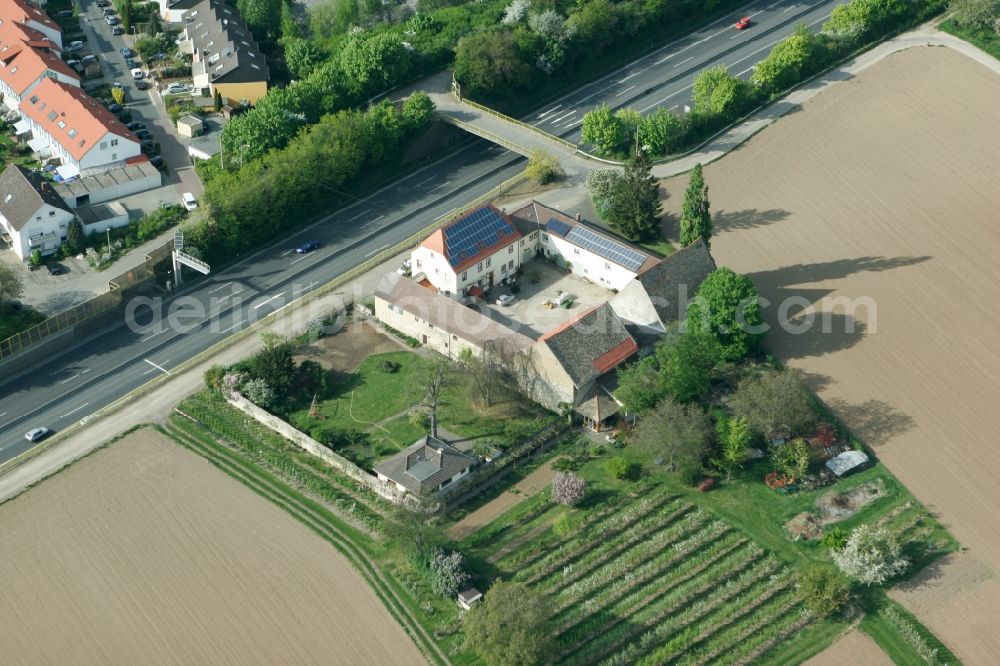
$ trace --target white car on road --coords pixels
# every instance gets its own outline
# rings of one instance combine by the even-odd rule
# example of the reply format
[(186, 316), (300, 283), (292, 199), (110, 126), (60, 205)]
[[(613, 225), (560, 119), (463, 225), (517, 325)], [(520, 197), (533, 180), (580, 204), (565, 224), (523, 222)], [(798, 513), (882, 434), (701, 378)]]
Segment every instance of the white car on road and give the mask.
[(31, 442), (37, 442), (48, 436), (51, 432), (49, 428), (45, 427), (36, 427), (25, 434), (26, 439)]
[(197, 201), (192, 193), (186, 192), (182, 194), (182, 202), (186, 210), (192, 211), (196, 210), (198, 206)]

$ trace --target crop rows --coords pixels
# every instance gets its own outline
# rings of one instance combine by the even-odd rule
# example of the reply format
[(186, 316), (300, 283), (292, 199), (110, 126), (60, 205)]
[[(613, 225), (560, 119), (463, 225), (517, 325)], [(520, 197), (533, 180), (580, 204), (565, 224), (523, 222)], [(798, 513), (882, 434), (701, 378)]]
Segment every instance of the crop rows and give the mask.
[(755, 612), (753, 616), (741, 623), (737, 623), (713, 639), (712, 650), (704, 652), (698, 659), (698, 664), (719, 663), (734, 663), (752, 653), (762, 654), (771, 648), (776, 642), (775, 638), (784, 637), (786, 628), (799, 619), (805, 617), (798, 595), (789, 587), (772, 597), (767, 606)]
[(521, 569), (515, 576), (517, 580), (534, 583), (548, 576), (591, 551), (594, 543), (610, 540), (667, 503), (676, 503), (676, 497), (665, 494), (643, 498), (600, 523), (594, 530), (590, 530), (571, 541), (562, 544), (529, 566)]

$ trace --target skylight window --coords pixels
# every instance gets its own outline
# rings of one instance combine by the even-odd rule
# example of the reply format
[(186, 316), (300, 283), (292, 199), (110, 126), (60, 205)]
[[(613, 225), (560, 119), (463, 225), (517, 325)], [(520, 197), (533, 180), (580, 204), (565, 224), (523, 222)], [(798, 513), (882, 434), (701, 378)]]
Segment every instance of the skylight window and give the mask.
[(50, 121), (55, 119), (58, 115), (56, 111), (51, 111), (47, 116), (47, 117)]
[(58, 124), (59, 128), (64, 128), (66, 127), (66, 123), (63, 121), (59, 121)]
[(16, 66), (12, 68), (10, 70), (12, 74), (17, 72), (18, 71), (18, 67)]
[(78, 133), (76, 129), (75, 128), (69, 130), (68, 135), (70, 138), (74, 138)]

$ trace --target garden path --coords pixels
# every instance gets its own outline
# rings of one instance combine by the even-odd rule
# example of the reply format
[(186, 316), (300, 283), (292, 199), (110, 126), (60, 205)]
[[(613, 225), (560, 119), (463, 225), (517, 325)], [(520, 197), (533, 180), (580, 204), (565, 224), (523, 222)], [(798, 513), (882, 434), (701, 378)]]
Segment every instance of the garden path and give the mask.
[(554, 471), (550, 460), (495, 498), (466, 516), (445, 531), (449, 538), (457, 541), (463, 539), (494, 520), (494, 519), (550, 484), (554, 475)]

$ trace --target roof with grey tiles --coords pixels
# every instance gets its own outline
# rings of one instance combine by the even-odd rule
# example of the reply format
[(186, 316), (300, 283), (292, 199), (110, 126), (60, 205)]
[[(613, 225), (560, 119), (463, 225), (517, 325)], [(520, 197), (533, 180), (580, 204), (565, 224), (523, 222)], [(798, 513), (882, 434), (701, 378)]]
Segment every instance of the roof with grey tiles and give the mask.
[(697, 241), (667, 257), (650, 269), (639, 274), (635, 279), (640, 282), (664, 326), (678, 320), (682, 312), (682, 303), (693, 297), (701, 283), (716, 269), (716, 265), (704, 240), (699, 238)]
[(469, 468), (475, 463), (473, 459), (444, 442), (429, 435), (424, 437), (392, 457), (382, 461), (374, 466), (375, 471), (416, 494), (423, 495), (433, 492), (440, 484)]

